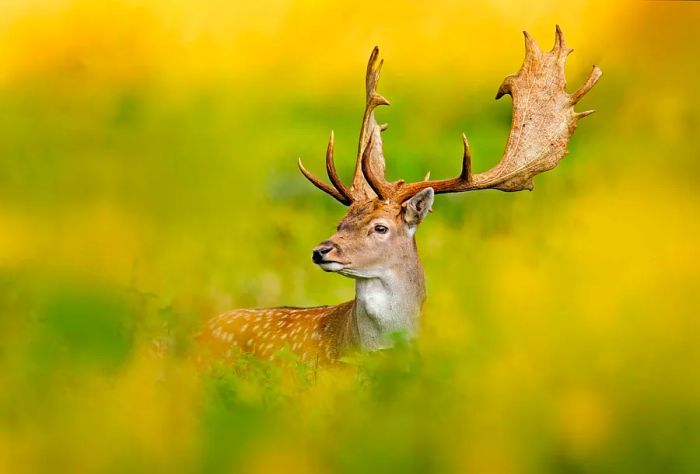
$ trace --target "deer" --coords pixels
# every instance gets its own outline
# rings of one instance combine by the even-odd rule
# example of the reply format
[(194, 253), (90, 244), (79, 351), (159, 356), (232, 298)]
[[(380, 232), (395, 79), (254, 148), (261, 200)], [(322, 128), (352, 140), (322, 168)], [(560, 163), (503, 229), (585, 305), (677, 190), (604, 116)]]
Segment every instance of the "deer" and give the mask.
[(332, 364), (354, 351), (371, 352), (389, 348), (392, 343), (391, 335), (398, 332), (410, 340), (418, 335), (422, 309), (426, 294), (424, 271), (419, 259), (415, 237), (418, 228), (432, 208), (435, 195), (492, 189), (508, 192), (532, 190), (534, 177), (555, 167), (568, 152), (567, 145), (580, 119), (595, 111), (574, 112), (574, 106), (599, 80), (603, 71), (595, 64), (583, 85), (571, 94), (566, 93), (565, 62), (572, 49), (567, 47), (561, 29), (556, 25), (554, 47), (544, 52), (525, 31), (525, 58), (518, 72), (505, 78), (497, 91), (496, 99), (509, 94), (512, 99), (511, 127), (503, 156), (496, 166), (482, 173), (473, 173), (470, 147), (466, 135), (462, 133), (463, 151), (460, 175), (451, 179), (431, 180), (429, 174), (419, 182), (387, 181), (381, 135), (388, 127), (375, 121), (375, 109), (390, 102), (376, 91), (382, 66), (377, 46), (371, 53), (366, 71), (366, 99), (352, 184), (348, 187), (339, 177), (334, 162), (334, 135), (332, 131), (326, 150), (326, 169), (330, 184), (315, 176), (298, 160), (299, 171), (316, 187), (348, 208), (335, 233), (312, 250), (312, 262), (323, 270), (352, 278), (355, 283), (355, 299), (335, 305), (302, 308), (288, 306), (234, 310), (218, 315), (207, 322), (197, 338), (214, 356), (226, 358), (246, 352), (257, 358), (274, 360), (283, 349), (291, 351), (307, 364)]

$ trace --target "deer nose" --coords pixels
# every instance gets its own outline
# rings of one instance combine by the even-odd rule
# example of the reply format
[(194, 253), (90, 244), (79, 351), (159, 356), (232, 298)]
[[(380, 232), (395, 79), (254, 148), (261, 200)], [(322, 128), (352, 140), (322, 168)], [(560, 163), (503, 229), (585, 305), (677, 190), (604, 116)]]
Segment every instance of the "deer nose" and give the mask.
[(313, 249), (312, 256), (312, 262), (317, 263), (323, 262), (324, 256), (330, 252), (333, 248), (333, 246), (326, 244), (322, 244), (317, 247)]

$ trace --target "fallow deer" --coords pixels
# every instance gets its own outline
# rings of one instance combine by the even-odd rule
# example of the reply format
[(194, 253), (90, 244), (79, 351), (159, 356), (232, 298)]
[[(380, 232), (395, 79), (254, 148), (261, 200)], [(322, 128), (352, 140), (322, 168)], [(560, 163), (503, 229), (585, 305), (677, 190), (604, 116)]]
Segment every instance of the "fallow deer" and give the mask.
[(495, 167), (483, 173), (472, 173), (470, 148), (466, 136), (462, 134), (464, 148), (461, 174), (451, 179), (407, 183), (402, 180), (390, 182), (385, 179), (381, 132), (387, 128), (375, 120), (375, 108), (390, 103), (376, 91), (382, 65), (376, 46), (370, 56), (366, 74), (366, 100), (352, 185), (348, 187), (339, 178), (334, 163), (334, 137), (331, 133), (326, 153), (326, 169), (332, 186), (311, 174), (299, 160), (298, 165), (302, 174), (317, 187), (350, 208), (332, 236), (313, 249), (312, 261), (325, 271), (337, 273), (355, 279), (356, 295), (354, 300), (335, 305), (306, 308), (283, 307), (233, 310), (211, 319), (198, 337), (218, 356), (249, 352), (259, 357), (273, 359), (279, 350), (286, 348), (298, 354), (307, 363), (325, 363), (334, 361), (351, 349), (373, 351), (389, 346), (388, 334), (399, 331), (412, 338), (418, 332), (422, 305), (425, 298), (424, 274), (418, 255), (414, 236), (418, 227), (432, 207), (435, 194), (491, 189), (506, 191), (532, 190), (534, 176), (555, 167), (567, 152), (567, 144), (580, 118), (590, 115), (594, 110), (576, 113), (573, 106), (595, 85), (602, 73), (595, 65), (584, 84), (571, 95), (565, 91), (565, 61), (571, 50), (566, 45), (561, 31), (557, 25), (553, 50), (544, 52), (525, 31), (525, 59), (518, 73), (507, 77), (498, 89), (496, 100), (506, 94), (511, 95), (513, 103), (511, 128), (503, 157)]

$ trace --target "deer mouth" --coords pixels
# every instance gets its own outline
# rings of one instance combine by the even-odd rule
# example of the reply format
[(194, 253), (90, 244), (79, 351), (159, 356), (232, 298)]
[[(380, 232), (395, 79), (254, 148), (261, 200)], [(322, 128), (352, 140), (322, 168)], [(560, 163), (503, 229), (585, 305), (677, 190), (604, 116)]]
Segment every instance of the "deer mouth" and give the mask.
[(345, 268), (345, 264), (341, 262), (332, 260), (320, 260), (322, 261), (315, 262), (321, 269), (327, 272), (336, 272), (341, 270)]

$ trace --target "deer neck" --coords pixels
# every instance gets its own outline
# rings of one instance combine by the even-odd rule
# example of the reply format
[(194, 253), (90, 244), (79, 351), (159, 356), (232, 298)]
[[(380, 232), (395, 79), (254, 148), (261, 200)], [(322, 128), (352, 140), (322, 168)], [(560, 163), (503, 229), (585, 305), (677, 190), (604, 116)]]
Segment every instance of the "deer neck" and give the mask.
[(404, 255), (391, 267), (372, 278), (357, 278), (356, 283), (356, 296), (353, 309), (353, 316), (357, 325), (359, 344), (362, 350), (369, 351), (383, 349), (391, 346), (390, 334), (400, 332), (410, 338), (416, 337), (419, 327), (421, 308), (425, 298), (425, 284), (424, 273), (414, 246), (413, 252), (408, 255)]

